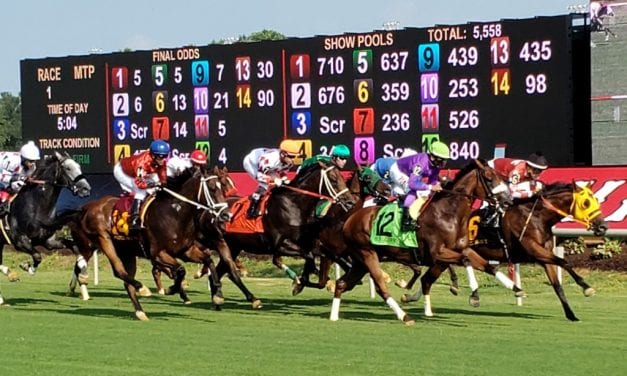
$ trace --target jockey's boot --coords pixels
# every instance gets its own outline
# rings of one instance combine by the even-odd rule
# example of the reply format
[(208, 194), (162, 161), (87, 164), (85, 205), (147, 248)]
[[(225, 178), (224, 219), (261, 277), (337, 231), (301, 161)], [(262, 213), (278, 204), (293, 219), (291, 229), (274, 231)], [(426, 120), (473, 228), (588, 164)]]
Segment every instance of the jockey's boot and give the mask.
[(9, 204), (7, 200), (2, 200), (4, 201), (0, 201), (0, 218), (3, 217), (8, 214), (9, 210)]
[(141, 225), (139, 215), (139, 211), (142, 201), (143, 200), (138, 199), (134, 199), (130, 210), (129, 225), (129, 232), (136, 232), (140, 230), (141, 230)]
[(246, 215), (248, 219), (253, 219), (259, 216), (258, 210), (260, 198), (259, 194), (255, 192), (250, 197), (250, 205), (247, 211)]
[(403, 207), (401, 223), (401, 231), (412, 231), (417, 229), (418, 227), (416, 220), (415, 220), (411, 217), (409, 212), (409, 208), (405, 207)]

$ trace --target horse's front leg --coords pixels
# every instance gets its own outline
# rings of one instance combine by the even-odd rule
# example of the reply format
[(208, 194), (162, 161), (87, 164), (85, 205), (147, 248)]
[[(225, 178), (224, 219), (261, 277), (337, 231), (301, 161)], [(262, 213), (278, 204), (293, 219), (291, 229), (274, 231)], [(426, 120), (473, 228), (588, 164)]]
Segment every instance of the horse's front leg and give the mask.
[(353, 289), (356, 284), (363, 278), (367, 271), (366, 267), (360, 262), (353, 262), (351, 269), (336, 281), (336, 283), (330, 316), (330, 321), (338, 321), (342, 294)]
[(25, 234), (19, 235), (14, 243), (14, 247), (18, 250), (30, 254), (32, 258), (32, 264), (28, 262), (24, 262), (19, 265), (21, 269), (28, 272), (30, 275), (34, 275), (39, 264), (41, 263), (42, 259), (41, 255), (33, 245), (30, 239)]
[(174, 280), (172, 285), (165, 291), (166, 295), (171, 295), (178, 292), (180, 297), (184, 304), (191, 304), (183, 285), (184, 283), (186, 272), (184, 267), (172, 256), (164, 250), (155, 251), (151, 250), (153, 265), (153, 269), (158, 268), (166, 272)]
[(224, 239), (221, 239), (216, 242), (216, 248), (220, 256), (220, 264), (226, 266), (228, 270), (228, 277), (240, 290), (244, 295), (247, 301), (252, 303), (252, 309), (257, 309), (262, 308), (262, 301), (258, 298), (246, 287), (241, 278), (237, 264), (233, 258), (231, 251)]
[(465, 248), (461, 254), (465, 257), (464, 264), (469, 276), (469, 280), (472, 284), (470, 287), (473, 292), (479, 287), (474, 276), (474, 271), (472, 268), (485, 272), (496, 277), (496, 279), (504, 285), (508, 289), (514, 291), (516, 297), (524, 297), (525, 295), (522, 289), (515, 285), (511, 279), (492, 265), (471, 248)]

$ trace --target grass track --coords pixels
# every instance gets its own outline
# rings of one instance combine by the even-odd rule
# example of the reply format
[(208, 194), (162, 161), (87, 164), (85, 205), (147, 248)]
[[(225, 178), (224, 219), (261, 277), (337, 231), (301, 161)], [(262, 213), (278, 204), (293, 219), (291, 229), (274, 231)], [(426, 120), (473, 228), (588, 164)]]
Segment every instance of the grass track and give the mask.
[[(4, 297), (13, 305), (0, 308), (0, 375), (195, 375), (199, 374), (252, 375), (294, 374), (299, 375), (359, 375), (372, 374), (397, 375), (557, 375), (624, 374), (626, 367), (622, 357), (626, 349), (627, 276), (623, 274), (591, 273), (586, 277), (599, 291), (595, 297), (585, 298), (570, 279), (566, 279), (566, 293), (573, 309), (582, 321), (575, 324), (567, 321), (555, 296), (538, 267), (523, 269), (523, 282), (529, 296), (522, 307), (516, 307), (512, 295), (481, 274), (482, 307), (475, 309), (467, 305), (467, 287), (458, 298), (450, 295), (444, 284), (436, 284), (432, 296), (436, 317), (426, 320), (422, 314), (422, 302), (406, 307), (418, 322), (412, 327), (404, 327), (380, 298), (370, 299), (367, 286), (360, 286), (344, 296), (339, 322), (333, 323), (328, 320), (331, 298), (327, 292), (308, 290), (298, 297), (291, 297), (289, 281), (284, 278), (247, 278), (246, 282), (265, 304), (261, 311), (253, 311), (230, 282), (225, 282), (226, 303), (222, 312), (212, 311), (204, 281), (191, 281), (190, 296), (195, 304), (183, 306), (176, 297), (152, 296), (141, 301), (152, 321), (140, 322), (135, 320), (121, 283), (113, 278), (108, 268), (101, 268), (101, 285), (89, 287), (93, 300), (85, 302), (65, 295), (69, 268), (53, 270), (49, 266), (34, 277), (23, 275), (20, 283), (10, 283), (0, 276), (0, 284)], [(151, 286), (149, 270), (145, 264), (139, 277)], [(393, 286), (394, 297), (398, 297), (403, 291)]]

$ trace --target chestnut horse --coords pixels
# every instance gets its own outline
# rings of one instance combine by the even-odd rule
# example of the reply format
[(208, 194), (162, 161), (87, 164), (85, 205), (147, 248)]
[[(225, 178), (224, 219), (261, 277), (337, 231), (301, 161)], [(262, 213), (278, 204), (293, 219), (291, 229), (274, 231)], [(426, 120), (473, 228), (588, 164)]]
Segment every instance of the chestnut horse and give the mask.
[[(479, 216), (473, 216), (470, 221), (479, 232), (471, 233), (472, 248), (484, 258), (507, 263), (538, 263), (544, 268), (549, 281), (562, 305), (566, 318), (572, 321), (579, 321), (568, 304), (562, 285), (557, 277), (556, 267), (560, 267), (567, 271), (581, 288), (587, 298), (596, 292), (576, 273), (566, 259), (556, 256), (553, 252), (553, 240), (552, 227), (565, 217), (570, 216), (576, 221), (582, 224), (596, 236), (603, 236), (608, 229), (600, 209), (600, 203), (588, 186), (564, 183), (554, 183), (548, 185), (535, 197), (513, 201), (514, 205), (507, 209), (502, 219), (502, 228), (496, 228), (476, 225), (479, 221)], [(500, 242), (490, 241), (495, 237), (488, 234), (501, 230), (505, 247)], [(404, 297), (406, 301), (414, 301), (419, 299), (420, 291), (413, 295)]]
[[(353, 261), (352, 269), (337, 281), (330, 318), (333, 322), (339, 319), (339, 310), (342, 292), (351, 290), (355, 285), (368, 271), (373, 279), (378, 293), (395, 313), (398, 319), (408, 325), (414, 324), (414, 320), (403, 310), (389, 293), (379, 261), (395, 261), (414, 268), (421, 264), (431, 266), (421, 280), (426, 303), (430, 303), (429, 294), (435, 270), (439, 272), (451, 264), (466, 264), (494, 275), (514, 291), (521, 292), (503, 273), (495, 271), (493, 267), (468, 246), (467, 225), (473, 201), (477, 198), (492, 201), (498, 200), (498, 204), (511, 202), (507, 186), (495, 171), (482, 161), (475, 160), (462, 169), (453, 180), (446, 185), (446, 189), (435, 194), (429, 203), (425, 205), (419, 219), (420, 226), (416, 232), (420, 247), (414, 250), (390, 246), (372, 245), (370, 236), (379, 207), (370, 207), (357, 210), (348, 218), (343, 227), (343, 234)], [(430, 304), (424, 308), (428, 317), (432, 315)], [(381, 224), (376, 224), (378, 230), (385, 230)]]
[(171, 293), (178, 292), (183, 302), (188, 303), (189, 299), (182, 285), (186, 272), (184, 268), (175, 258), (196, 262), (211, 263), (209, 254), (196, 247), (192, 247), (197, 238), (198, 230), (197, 222), (201, 213), (208, 212), (212, 222), (217, 226), (229, 217), (227, 207), (217, 176), (203, 169), (198, 169), (183, 184), (178, 192), (165, 188), (158, 191), (154, 200), (145, 210), (144, 219), (144, 229), (136, 236), (113, 235), (111, 223), (112, 211), (120, 197), (108, 196), (85, 204), (69, 223), (72, 234), (80, 253), (88, 260), (96, 247), (106, 255), (110, 262), (116, 277), (124, 281), (125, 288), (135, 310), (136, 317), (141, 320), (149, 320), (138, 301), (137, 294), (149, 294), (149, 290), (135, 279), (137, 256), (149, 258), (158, 268), (174, 278), (174, 283), (169, 289)]

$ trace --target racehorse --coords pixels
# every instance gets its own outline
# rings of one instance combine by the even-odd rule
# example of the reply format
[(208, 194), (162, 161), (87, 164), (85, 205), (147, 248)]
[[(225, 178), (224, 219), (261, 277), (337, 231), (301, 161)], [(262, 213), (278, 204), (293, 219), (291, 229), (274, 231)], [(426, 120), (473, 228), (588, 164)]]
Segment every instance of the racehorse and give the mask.
[(374, 228), (379, 232), (387, 232), (388, 218), (381, 218), (375, 223), (380, 207), (370, 207), (357, 210), (346, 221), (343, 227), (343, 234), (353, 261), (351, 269), (337, 281), (330, 318), (333, 322), (338, 320), (341, 296), (344, 291), (350, 291), (368, 271), (374, 282), (378, 293), (396, 314), (398, 319), (407, 325), (414, 325), (414, 321), (398, 304), (390, 294), (385, 283), (380, 261), (395, 261), (414, 268), (421, 264), (432, 265), (421, 279), (425, 301), (425, 314), (432, 317), (429, 295), (431, 285), (435, 280), (432, 276), (444, 270), (448, 264), (467, 263), (473, 267), (496, 276), (500, 280), (517, 293), (522, 292), (502, 273), (494, 270), (492, 266), (469, 247), (467, 235), (467, 225), (473, 201), (477, 198), (506, 204), (510, 202), (509, 193), (506, 185), (496, 172), (481, 160), (474, 160), (459, 172), (453, 181), (447, 183), (446, 189), (435, 194), (431, 200), (424, 208), (419, 218), (420, 227), (416, 231), (416, 236), (419, 241), (419, 249), (411, 250), (398, 247), (373, 245), (371, 241), (371, 232)]
[(321, 229), (316, 250), (317, 254), (320, 258), (320, 264), (318, 268), (318, 281), (314, 283), (309, 280), (309, 276), (316, 270), (316, 265), (311, 259), (307, 259), (301, 277), (294, 280), (293, 293), (295, 295), (301, 292), (304, 287), (323, 288), (329, 284), (329, 270), (334, 262), (347, 271), (350, 266), (350, 259), (346, 252), (347, 246), (342, 236), (338, 236), (345, 221), (351, 213), (367, 205), (381, 205), (387, 203), (391, 194), (391, 187), (378, 174), (368, 167), (358, 165), (358, 169), (353, 172), (347, 183), (349, 191), (356, 201), (355, 206), (347, 212), (338, 206), (332, 207), (327, 214), (321, 221)]
[[(596, 236), (603, 236), (608, 229), (600, 209), (600, 203), (588, 186), (582, 186), (572, 183), (555, 183), (546, 186), (538, 196), (515, 201), (513, 206), (509, 207), (503, 216), (501, 229), (479, 226), (473, 242), (472, 248), (484, 258), (501, 262), (522, 263), (538, 263), (544, 268), (549, 281), (562, 305), (566, 318), (572, 321), (578, 321), (567, 300), (561, 284), (557, 278), (556, 265), (566, 270), (583, 290), (584, 296), (589, 297), (595, 293), (594, 289), (587, 284), (581, 276), (576, 273), (566, 259), (556, 256), (553, 252), (553, 240), (552, 227), (565, 217), (570, 216), (576, 221), (581, 223)], [(488, 233), (501, 230), (505, 246), (498, 241), (491, 241), (494, 237)], [(418, 300), (420, 293), (405, 298), (410, 301)], [(474, 216), (470, 222), (476, 222), (480, 219)]]
[(9, 214), (2, 220), (1, 227), (3, 234), (0, 246), (0, 269), (12, 278), (16, 278), (16, 274), (2, 264), (2, 250), (5, 244), (12, 244), (16, 250), (30, 254), (32, 258), (32, 263), (24, 262), (19, 266), (33, 275), (42, 259), (40, 253), (35, 247), (40, 245), (51, 249), (65, 247), (53, 238), (54, 233), (61, 228), (55, 221), (55, 206), (58, 198), (63, 188), (68, 188), (74, 194), (84, 198), (89, 195), (91, 191), (90, 185), (83, 174), (80, 165), (70, 157), (67, 152), (54, 152), (54, 154), (47, 156), (40, 160), (30, 182), (23, 187), (12, 201)]
[(175, 259), (204, 263), (210, 263), (210, 255), (196, 247), (190, 247), (197, 238), (199, 211), (208, 212), (215, 226), (229, 217), (225, 201), (216, 174), (210, 174), (204, 169), (197, 169), (182, 185), (178, 193), (165, 187), (158, 191), (153, 201), (145, 205), (144, 214), (144, 228), (139, 235), (125, 236), (112, 228), (112, 214), (120, 197), (108, 196), (85, 204), (78, 214), (73, 214), (73, 218), (69, 222), (73, 237), (81, 254), (88, 260), (96, 247), (106, 255), (110, 262), (116, 277), (124, 281), (125, 288), (135, 310), (136, 317), (141, 320), (149, 320), (137, 298), (137, 293), (149, 296), (149, 290), (135, 279), (136, 269), (136, 256), (142, 256), (148, 258), (161, 270), (165, 272), (175, 280), (169, 290), (171, 294), (178, 292), (183, 302), (190, 303), (182, 284), (186, 273), (184, 267)]
[[(300, 172), (289, 184), (271, 189), (265, 206), (266, 212), (262, 217), (264, 232), (243, 233), (225, 230), (224, 237), (235, 260), (241, 251), (256, 254), (273, 255), (272, 262), (278, 268), (283, 270), (293, 279), (297, 278), (297, 274), (281, 262), (281, 256), (302, 257), (313, 260), (312, 250), (319, 232), (322, 219), (316, 215), (316, 206), (326, 203), (339, 206), (343, 211), (347, 211), (355, 205), (355, 198), (350, 194), (342, 175), (335, 165), (322, 161), (318, 161)], [(221, 259), (216, 268), (219, 279), (229, 271)], [(228, 200), (233, 209), (236, 202), (245, 198), (232, 198)], [(243, 285), (235, 281), (241, 290)], [(251, 298), (242, 290), (249, 300)]]

